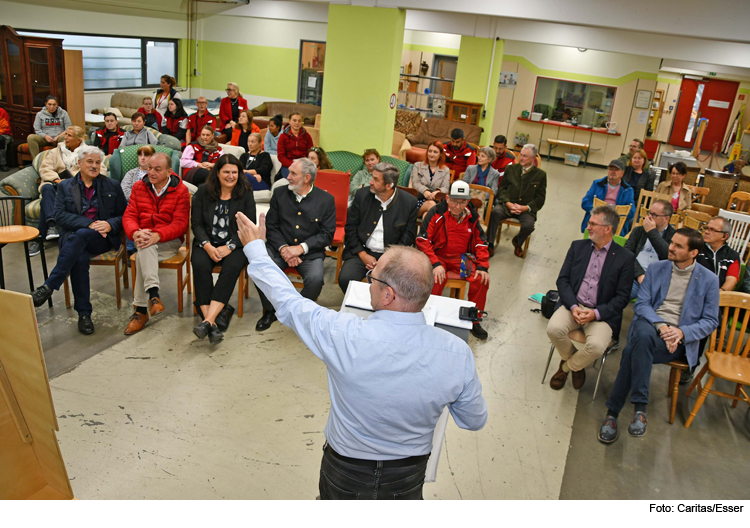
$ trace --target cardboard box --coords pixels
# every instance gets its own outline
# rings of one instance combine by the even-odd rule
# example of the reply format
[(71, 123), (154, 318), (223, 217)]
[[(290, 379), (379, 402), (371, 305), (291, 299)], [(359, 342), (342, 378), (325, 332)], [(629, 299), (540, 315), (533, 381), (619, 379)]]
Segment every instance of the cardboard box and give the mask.
[(577, 154), (566, 153), (564, 156), (564, 164), (567, 165), (574, 166), (578, 167), (581, 159), (581, 155)]

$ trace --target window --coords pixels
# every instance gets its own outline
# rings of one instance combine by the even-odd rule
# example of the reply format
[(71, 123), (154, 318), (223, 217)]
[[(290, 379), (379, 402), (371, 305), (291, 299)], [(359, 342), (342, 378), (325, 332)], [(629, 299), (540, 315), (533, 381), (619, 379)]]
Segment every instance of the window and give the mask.
[(610, 121), (616, 91), (614, 87), (548, 78), (538, 77), (534, 100), (533, 111), (542, 114), (542, 118), (558, 121), (571, 122), (580, 125), (595, 127), (603, 127), (606, 122)]
[(63, 49), (81, 50), (83, 55), (84, 90), (121, 89), (152, 87), (159, 86), (161, 76), (165, 74), (177, 77), (177, 40), (120, 37), (73, 34), (61, 34), (23, 31), (18, 31), (23, 35), (63, 39)]

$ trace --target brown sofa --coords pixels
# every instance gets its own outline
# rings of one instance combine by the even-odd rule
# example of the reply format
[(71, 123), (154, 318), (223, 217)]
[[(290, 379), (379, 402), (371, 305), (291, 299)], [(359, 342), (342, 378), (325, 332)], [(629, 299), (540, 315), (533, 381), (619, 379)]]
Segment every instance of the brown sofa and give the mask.
[(464, 131), (466, 142), (478, 145), (483, 131), (481, 126), (459, 123), (440, 118), (428, 118), (423, 120), (416, 134), (410, 135), (406, 137), (412, 147), (421, 148), (425, 149), (432, 142), (436, 140), (444, 143), (450, 141), (450, 133), (455, 128), (460, 128)]
[(302, 114), (304, 120), (304, 124), (311, 125), (314, 123), (316, 115), (321, 113), (321, 106), (283, 101), (270, 101), (265, 102), (251, 110), (254, 116), (254, 122), (261, 128), (262, 119), (266, 120), (265, 125), (267, 126), (267, 120), (276, 115), (281, 114), (286, 122), (292, 113), (298, 113)]
[(142, 105), (142, 101), (144, 97), (149, 96), (153, 97), (154, 93), (122, 92), (116, 92), (111, 96), (110, 107), (91, 110), (95, 114), (103, 114), (109, 111), (113, 111), (117, 115), (119, 110), (118, 121), (119, 126), (131, 125), (131, 117)]

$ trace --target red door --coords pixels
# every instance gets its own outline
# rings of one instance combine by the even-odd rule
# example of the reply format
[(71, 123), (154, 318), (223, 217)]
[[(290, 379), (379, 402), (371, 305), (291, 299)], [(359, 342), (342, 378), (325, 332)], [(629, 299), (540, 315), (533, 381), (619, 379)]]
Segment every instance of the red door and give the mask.
[(703, 117), (709, 120), (701, 145), (704, 150), (711, 150), (715, 141), (721, 145), (730, 116), (731, 108), (735, 99), (739, 83), (730, 81), (714, 80), (703, 80), (683, 79), (680, 92), (680, 96), (669, 144), (685, 148), (692, 148), (698, 128), (698, 120)]
[[(705, 88), (705, 83), (696, 80), (683, 78), (681, 86), (677, 108), (675, 114), (672, 131), (669, 142), (670, 145), (686, 148), (691, 148), (693, 142), (694, 132), (697, 120), (698, 111), (700, 106)], [(698, 103), (696, 108), (696, 98)]]

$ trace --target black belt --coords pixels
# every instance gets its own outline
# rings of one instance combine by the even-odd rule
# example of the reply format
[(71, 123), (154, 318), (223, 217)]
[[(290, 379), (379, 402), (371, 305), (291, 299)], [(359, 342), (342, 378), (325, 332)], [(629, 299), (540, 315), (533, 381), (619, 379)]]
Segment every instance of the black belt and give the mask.
[(350, 464), (365, 467), (369, 467), (376, 468), (379, 462), (380, 462), (382, 468), (399, 468), (417, 465), (423, 462), (426, 462), (430, 455), (430, 454), (405, 458), (401, 459), (380, 461), (353, 458), (344, 456), (339, 454), (326, 443), (323, 451), (337, 459)]

